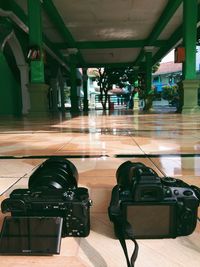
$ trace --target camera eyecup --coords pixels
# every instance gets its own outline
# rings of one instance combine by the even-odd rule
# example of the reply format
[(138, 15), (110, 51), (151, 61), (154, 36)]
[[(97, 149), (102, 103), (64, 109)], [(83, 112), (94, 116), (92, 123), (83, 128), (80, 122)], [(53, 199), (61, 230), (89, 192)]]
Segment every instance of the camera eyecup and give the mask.
[(144, 167), (145, 165), (143, 163), (127, 161), (123, 163), (118, 167), (118, 168), (116, 172), (117, 184), (123, 188), (130, 188), (133, 181), (132, 180), (134, 175), (134, 171), (136, 167)]

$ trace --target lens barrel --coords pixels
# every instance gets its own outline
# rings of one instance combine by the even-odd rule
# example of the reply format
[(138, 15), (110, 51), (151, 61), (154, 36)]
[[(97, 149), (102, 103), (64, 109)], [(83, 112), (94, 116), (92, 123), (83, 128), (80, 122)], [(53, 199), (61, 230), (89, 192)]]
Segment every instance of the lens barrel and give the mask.
[(64, 189), (75, 188), (77, 187), (78, 179), (78, 172), (75, 166), (72, 162), (68, 160), (63, 158), (59, 158), (55, 157), (56, 158), (51, 158), (42, 163), (31, 175), (29, 179), (29, 184), (28, 182), (29, 189), (42, 189), (46, 188), (55, 189)]

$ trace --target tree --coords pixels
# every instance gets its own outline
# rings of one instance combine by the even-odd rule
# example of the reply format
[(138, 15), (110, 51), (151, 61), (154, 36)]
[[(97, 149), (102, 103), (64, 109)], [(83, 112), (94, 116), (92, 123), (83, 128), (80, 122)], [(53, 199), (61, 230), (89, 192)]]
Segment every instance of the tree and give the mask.
[(152, 73), (154, 73), (159, 69), (160, 65), (160, 61), (158, 62), (157, 63), (153, 65), (152, 69)]
[(96, 76), (96, 79), (100, 88), (100, 101), (104, 110), (106, 109), (106, 105), (109, 99), (108, 98), (108, 93), (111, 89), (112, 91), (113, 84), (114, 84), (120, 87), (124, 87), (127, 82), (130, 82), (128, 83), (133, 84), (134, 80), (134, 72), (133, 68), (129, 67), (123, 68), (114, 68), (107, 67), (103, 68), (99, 68), (97, 69), (98, 73)]
[[(98, 82), (98, 84), (100, 88), (100, 96), (99, 100), (101, 103), (104, 110), (106, 110), (106, 105), (109, 99), (108, 96), (108, 92), (113, 89), (112, 88), (114, 84), (122, 88), (127, 84), (129, 84), (133, 85), (135, 81), (139, 80), (138, 79), (138, 75), (133, 67), (129, 66), (130, 67), (112, 68), (111, 67), (99, 68), (93, 71), (93, 75), (97, 76), (95, 78)], [(152, 72), (155, 72), (159, 67), (160, 63), (156, 63), (152, 68)]]

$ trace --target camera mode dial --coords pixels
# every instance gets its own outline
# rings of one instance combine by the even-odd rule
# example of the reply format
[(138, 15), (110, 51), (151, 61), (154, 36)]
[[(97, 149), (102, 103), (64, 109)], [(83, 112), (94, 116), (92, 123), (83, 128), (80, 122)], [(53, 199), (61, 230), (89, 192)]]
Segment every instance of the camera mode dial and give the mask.
[(75, 194), (74, 191), (67, 191), (63, 193), (63, 198), (66, 200), (73, 200)]
[(175, 178), (169, 177), (164, 177), (162, 180), (162, 181), (164, 185), (172, 187), (176, 185), (177, 181)]

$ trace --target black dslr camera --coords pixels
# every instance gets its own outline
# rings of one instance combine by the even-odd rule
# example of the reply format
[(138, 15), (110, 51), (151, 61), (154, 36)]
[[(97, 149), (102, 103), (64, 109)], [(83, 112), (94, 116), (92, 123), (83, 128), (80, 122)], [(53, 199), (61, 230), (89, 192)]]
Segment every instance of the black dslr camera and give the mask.
[(62, 218), (62, 237), (70, 236), (77, 237), (86, 237), (90, 231), (90, 209), (91, 203), (87, 188), (81, 187), (77, 187), (78, 173), (76, 168), (71, 161), (61, 158), (50, 158), (40, 165), (32, 174), (29, 179), (28, 189), (15, 189), (10, 195), (10, 197), (2, 201), (1, 205), (1, 209), (3, 213), (11, 212), (12, 217), (48, 217), (46, 218), (57, 217)]
[[(141, 163), (135, 163), (128, 161), (120, 165), (116, 173), (117, 185), (113, 188), (111, 200), (109, 208), (109, 214), (110, 220), (114, 223), (114, 227), (120, 221), (122, 226), (127, 224), (131, 227), (134, 238), (174, 238), (178, 236), (183, 236), (191, 234), (195, 229), (197, 221), (197, 214), (200, 197), (200, 189), (194, 186), (190, 186), (181, 180), (168, 177), (160, 178), (154, 170)], [(125, 230), (124, 238), (129, 238)], [(115, 233), (118, 238), (118, 234), (115, 227)]]

